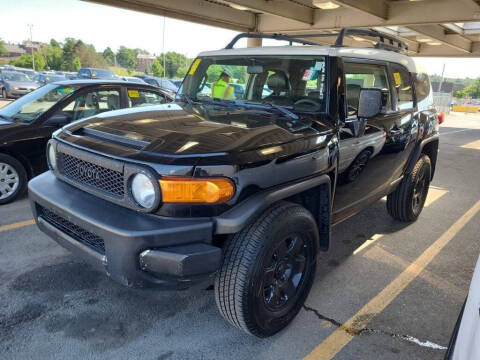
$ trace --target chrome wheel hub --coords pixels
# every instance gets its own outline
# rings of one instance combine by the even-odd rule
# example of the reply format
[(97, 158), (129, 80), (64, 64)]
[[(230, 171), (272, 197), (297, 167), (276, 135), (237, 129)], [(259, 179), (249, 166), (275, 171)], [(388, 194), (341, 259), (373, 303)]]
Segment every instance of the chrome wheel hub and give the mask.
[(11, 165), (4, 163), (0, 163), (0, 200), (5, 199), (13, 195), (13, 193), (17, 190), (20, 181), (19, 176), (17, 172)]

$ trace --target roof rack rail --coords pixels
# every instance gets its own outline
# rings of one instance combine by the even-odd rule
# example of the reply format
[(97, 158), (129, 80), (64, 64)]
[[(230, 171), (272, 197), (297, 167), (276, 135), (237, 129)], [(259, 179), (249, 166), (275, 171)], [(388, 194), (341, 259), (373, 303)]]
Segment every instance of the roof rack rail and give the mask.
[(351, 28), (346, 27), (342, 29), (339, 33), (335, 45), (336, 47), (345, 46), (343, 44), (345, 36), (367, 36), (379, 38), (379, 42), (375, 43), (375, 48), (398, 52), (408, 52), (408, 45), (403, 41), (393, 36), (373, 29)]
[(270, 39), (288, 41), (292, 46), (292, 43), (297, 43), (305, 45), (326, 45), (319, 42), (305, 40), (305, 38), (309, 38), (330, 37), (337, 36), (334, 47), (340, 47), (344, 46), (344, 40), (346, 36), (366, 36), (375, 37), (380, 40), (375, 44), (375, 48), (380, 49), (397, 52), (408, 52), (408, 45), (400, 39), (385, 33), (373, 29), (351, 28), (343, 28), (337, 33), (322, 33), (300, 34), (295, 34), (291, 35), (274, 33), (276, 34), (242, 33), (235, 36), (225, 49), (232, 49), (239, 40), (243, 38), (253, 38)]

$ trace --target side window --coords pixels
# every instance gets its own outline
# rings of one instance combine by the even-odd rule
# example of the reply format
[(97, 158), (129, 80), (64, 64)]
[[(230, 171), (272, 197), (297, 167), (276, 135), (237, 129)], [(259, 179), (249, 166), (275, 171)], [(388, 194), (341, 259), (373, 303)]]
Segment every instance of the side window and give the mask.
[[(361, 88), (370, 88), (389, 89), (388, 79), (386, 66), (382, 65), (357, 63), (345, 63), (344, 69), (346, 84), (346, 91), (347, 113), (349, 117), (357, 115), (360, 93)], [(391, 97), (390, 95), (387, 104), (387, 109), (391, 109)]]
[(166, 99), (163, 95), (153, 92), (145, 90), (133, 89), (127, 89), (129, 107), (136, 107), (153, 105), (157, 105), (166, 103)]
[(424, 105), (425, 102), (427, 105), (433, 101), (431, 98), (432, 94), (431, 93), (431, 87), (428, 75), (421, 73), (415, 75), (415, 89), (417, 101), (417, 104), (420, 106)]
[(81, 94), (64, 107), (60, 112), (68, 116), (72, 121), (77, 120), (98, 114), (107, 111), (120, 109), (120, 94), (119, 90), (101, 90), (99, 91), (92, 91)]
[(408, 109), (413, 108), (413, 92), (411, 79), (410, 74), (406, 69), (401, 66), (392, 63), (391, 67), (393, 83), (396, 95), (397, 101), (397, 110), (404, 110)]

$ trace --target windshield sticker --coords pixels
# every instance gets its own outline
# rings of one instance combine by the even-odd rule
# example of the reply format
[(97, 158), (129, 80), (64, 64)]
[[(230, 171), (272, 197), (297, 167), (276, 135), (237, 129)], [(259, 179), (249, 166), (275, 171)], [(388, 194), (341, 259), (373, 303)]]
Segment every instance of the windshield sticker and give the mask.
[(196, 59), (193, 63), (188, 74), (193, 76), (195, 73), (201, 61), (201, 59)]
[(96, 73), (92, 72), (91, 76), (94, 77), (98, 76), (97, 75)]
[(322, 61), (318, 61), (315, 63), (314, 70), (320, 71), (323, 71), (325, 63)]
[(303, 81), (307, 81), (312, 80), (312, 79), (317, 72), (318, 71), (316, 71), (312, 69), (306, 69), (304, 73), (302, 79)]
[(74, 89), (70, 87), (61, 87), (57, 89), (57, 93), (60, 94), (69, 94), (74, 92)]
[(128, 96), (131, 98), (139, 98), (140, 96), (139, 91), (137, 90), (128, 90)]
[(402, 84), (401, 74), (399, 72), (395, 72), (393, 73), (395, 84), (398, 86)]

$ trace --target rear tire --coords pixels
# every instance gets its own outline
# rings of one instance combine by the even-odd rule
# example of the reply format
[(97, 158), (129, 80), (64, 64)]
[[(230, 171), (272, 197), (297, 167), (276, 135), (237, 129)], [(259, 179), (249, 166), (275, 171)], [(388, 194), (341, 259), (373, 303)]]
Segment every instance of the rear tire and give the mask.
[(429, 157), (425, 155), (422, 155), (417, 162), (412, 172), (406, 176), (396, 190), (387, 196), (387, 212), (395, 219), (406, 222), (411, 222), (416, 220), (420, 214), (423, 208), (428, 192), (431, 176), (431, 163)]
[(2, 89), (2, 98), (7, 99), (7, 94), (5, 89)]
[(26, 171), (22, 164), (16, 159), (8, 155), (0, 154), (0, 205), (8, 203), (14, 200), (23, 194), (26, 190), (28, 179)]
[(297, 204), (281, 202), (268, 209), (255, 221), (240, 232), (228, 238), (224, 246), (224, 257), (215, 281), (215, 297), (218, 309), (224, 318), (234, 326), (250, 334), (260, 337), (265, 337), (273, 335), (288, 325), (300, 310), (311, 288), (315, 273), (318, 236), (317, 224), (310, 212)]

